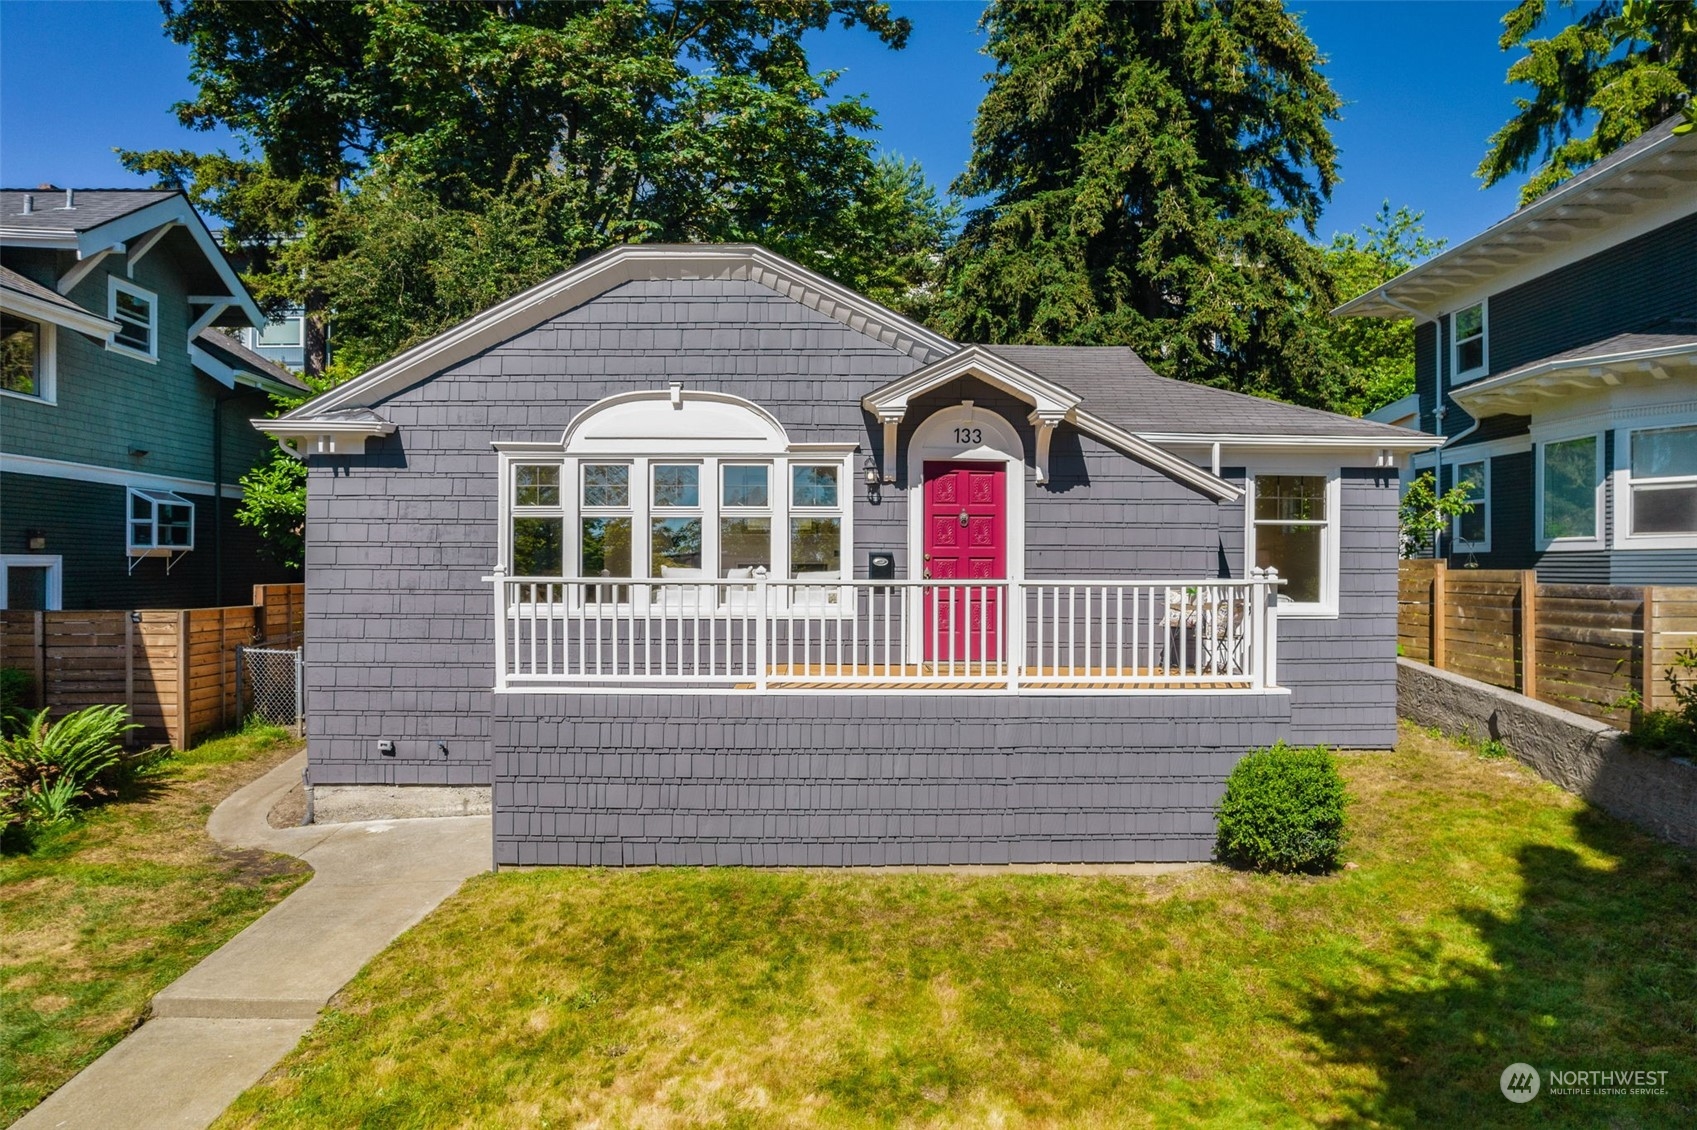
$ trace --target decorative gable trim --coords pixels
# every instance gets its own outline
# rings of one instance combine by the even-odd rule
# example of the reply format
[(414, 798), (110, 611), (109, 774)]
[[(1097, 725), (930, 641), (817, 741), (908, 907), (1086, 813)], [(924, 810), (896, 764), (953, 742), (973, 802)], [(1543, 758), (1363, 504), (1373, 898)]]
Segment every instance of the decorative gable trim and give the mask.
[(927, 364), (957, 350), (956, 344), (912, 321), (788, 259), (753, 245), (630, 245), (610, 249), (450, 329), (289, 413), (283, 420), (307, 420), (335, 410), (373, 404), (626, 283), (636, 281), (728, 279), (755, 282)]
[(972, 345), (864, 395), (861, 404), (884, 424), (884, 482), (892, 482), (897, 431), (911, 401), (960, 377), (970, 375), (1033, 405), (1029, 419), (1036, 429), (1035, 469), (1038, 484), (1048, 481), (1049, 450), (1054, 429), (1063, 421), (1115, 448), (1220, 501), (1235, 500), (1241, 493), (1235, 486), (1184, 459), (1081, 409), (1081, 398), (1071, 390), (1042, 377), (980, 345)]

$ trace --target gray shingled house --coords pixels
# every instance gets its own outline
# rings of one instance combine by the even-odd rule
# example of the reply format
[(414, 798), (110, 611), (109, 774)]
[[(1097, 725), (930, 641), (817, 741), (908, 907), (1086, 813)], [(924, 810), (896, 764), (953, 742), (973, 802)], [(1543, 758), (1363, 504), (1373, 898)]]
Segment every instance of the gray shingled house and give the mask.
[(1397, 456), (1436, 442), (1415, 432), (1161, 379), (1127, 349), (961, 346), (759, 247), (646, 245), (602, 253), (263, 427), (309, 464), (307, 593), (310, 778), (317, 791), (492, 786), (498, 864), (868, 864), (1206, 859), (1223, 778), (1244, 751), (1279, 740), (1375, 748), (1394, 744)]

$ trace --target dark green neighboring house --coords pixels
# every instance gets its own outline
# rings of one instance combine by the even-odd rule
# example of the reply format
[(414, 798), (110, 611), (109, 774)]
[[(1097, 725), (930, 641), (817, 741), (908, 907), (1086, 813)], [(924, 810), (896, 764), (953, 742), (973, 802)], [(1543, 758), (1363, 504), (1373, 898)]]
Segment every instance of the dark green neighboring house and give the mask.
[(1462, 483), (1477, 502), (1457, 520), (1437, 548), (1454, 566), (1535, 570), (1546, 583), (1697, 584), (1697, 134), (1674, 135), (1674, 118), (1478, 235), (1342, 306), (1337, 314), (1415, 319), (1417, 395), (1370, 417), (1389, 423), (1410, 412), (1409, 425), (1447, 438), (1443, 448), (1411, 457), (1412, 472), (1436, 468), (1445, 488)]
[(298, 579), (266, 557), (255, 532), (234, 522), (241, 475), (268, 457), (267, 442), (247, 421), (269, 413), (270, 393), (300, 390), (296, 376), (245, 348), (231, 333), (264, 323), (263, 315), (183, 194), (166, 191), (43, 188), (0, 191), (0, 609), (194, 607), (248, 602), (253, 584)]

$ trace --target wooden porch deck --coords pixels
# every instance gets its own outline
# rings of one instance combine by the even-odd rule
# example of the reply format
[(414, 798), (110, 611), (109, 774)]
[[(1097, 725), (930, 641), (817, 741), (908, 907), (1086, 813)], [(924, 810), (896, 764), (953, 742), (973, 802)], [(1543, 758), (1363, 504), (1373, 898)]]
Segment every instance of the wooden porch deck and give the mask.
[[(993, 664), (928, 662), (920, 664), (858, 664), (774, 665), (768, 669), (766, 690), (928, 690), (1001, 691), (1007, 689), (1007, 672)], [(1173, 677), (1180, 673), (1157, 667), (1047, 667), (1025, 669), (1020, 678), (1021, 685), (1047, 689), (1116, 691), (1130, 688), (1173, 690), (1247, 690), (1253, 685), (1248, 678), (1213, 680)], [(754, 681), (735, 684), (735, 690), (755, 691)]]

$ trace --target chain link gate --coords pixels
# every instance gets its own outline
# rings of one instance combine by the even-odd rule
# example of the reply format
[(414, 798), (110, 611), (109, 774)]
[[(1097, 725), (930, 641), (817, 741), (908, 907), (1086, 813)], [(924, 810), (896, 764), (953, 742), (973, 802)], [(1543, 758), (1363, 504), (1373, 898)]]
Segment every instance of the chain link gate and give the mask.
[(289, 728), (297, 736), (301, 736), (304, 719), (303, 699), (304, 689), (302, 649), (237, 648), (237, 697), (238, 717), (257, 716), (268, 722)]

